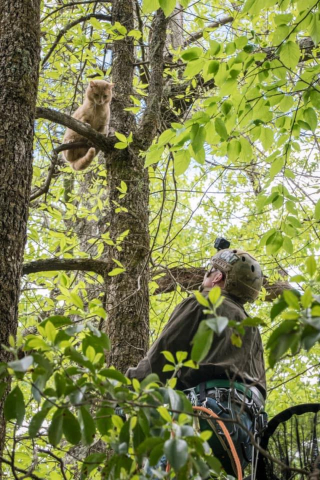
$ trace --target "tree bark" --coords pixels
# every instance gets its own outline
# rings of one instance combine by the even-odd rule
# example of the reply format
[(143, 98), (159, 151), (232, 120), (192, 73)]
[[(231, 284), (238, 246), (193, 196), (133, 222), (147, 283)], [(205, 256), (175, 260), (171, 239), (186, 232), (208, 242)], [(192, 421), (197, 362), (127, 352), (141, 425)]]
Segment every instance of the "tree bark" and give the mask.
[[(0, 361), (8, 361), (11, 355), (1, 347), (1, 345), (8, 345), (9, 335), (15, 336), (17, 328), (18, 305), (23, 255), (26, 239), (26, 232), (32, 175), (32, 159), (34, 119), (38, 80), (38, 72), (40, 56), (40, 0), (0, 0), (0, 168), (1, 174), (0, 179)], [(3, 414), (3, 405), (6, 394), (0, 402), (0, 455), (2, 455), (5, 439), (5, 424)], [(8, 390), (11, 385), (8, 380)]]
[[(108, 359), (111, 364), (123, 371), (140, 360), (148, 347), (149, 320), (148, 273), (149, 238), (148, 227), (148, 203), (149, 195), (148, 178), (143, 166), (143, 159), (139, 157), (139, 149), (129, 147), (123, 150), (114, 150), (105, 156), (108, 175), (108, 199), (109, 211), (108, 218), (110, 237), (114, 242), (123, 232), (130, 230), (121, 245), (121, 249), (109, 248), (109, 261), (117, 260), (124, 266), (125, 272), (119, 275), (111, 277), (106, 274), (107, 307), (108, 315), (106, 330), (111, 340), (112, 348)], [(123, 109), (131, 106), (130, 95), (132, 96), (134, 45), (132, 36), (114, 42), (114, 50), (112, 78), (115, 85), (115, 93), (111, 106), (112, 113), (111, 120), (114, 129), (128, 135), (131, 131), (135, 131), (135, 123), (133, 115)], [(112, 13), (113, 21), (125, 26), (128, 32), (134, 28), (134, 5), (132, 0), (117, 0), (113, 5)], [(123, 180), (127, 186), (127, 194), (120, 200), (118, 188)]]

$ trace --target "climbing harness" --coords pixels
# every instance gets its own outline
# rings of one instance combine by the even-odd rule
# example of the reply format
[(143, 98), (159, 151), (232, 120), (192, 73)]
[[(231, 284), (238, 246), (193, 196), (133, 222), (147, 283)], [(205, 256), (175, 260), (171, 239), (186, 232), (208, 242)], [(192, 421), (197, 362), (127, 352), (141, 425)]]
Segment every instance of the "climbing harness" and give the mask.
[[(206, 413), (211, 419), (205, 418), (215, 433), (217, 438), (223, 447), (228, 449), (228, 453), (233, 469), (237, 474), (238, 480), (243, 478), (241, 462), (233, 440), (231, 436), (236, 433), (236, 423), (237, 417), (234, 411), (234, 404), (240, 405), (244, 412), (249, 413), (252, 420), (252, 432), (254, 436), (255, 442), (259, 444), (259, 438), (262, 432), (266, 428), (267, 422), (267, 417), (264, 411), (264, 399), (260, 391), (255, 387), (246, 385), (237, 381), (232, 382), (224, 379), (218, 379), (206, 382), (203, 382), (196, 387), (185, 391), (194, 411), (201, 413)], [(207, 405), (208, 398), (213, 399), (221, 411), (230, 415), (230, 420), (236, 420), (231, 430), (226, 427), (224, 420)], [(251, 480), (256, 478), (258, 456), (254, 445), (252, 445), (252, 459), (247, 462), (252, 464)]]

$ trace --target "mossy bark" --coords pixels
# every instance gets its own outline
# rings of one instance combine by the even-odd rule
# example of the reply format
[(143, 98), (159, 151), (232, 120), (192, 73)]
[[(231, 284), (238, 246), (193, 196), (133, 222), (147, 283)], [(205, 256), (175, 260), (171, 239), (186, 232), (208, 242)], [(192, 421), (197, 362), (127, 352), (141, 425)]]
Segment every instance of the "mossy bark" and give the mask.
[[(0, 361), (9, 361), (10, 355), (1, 345), (8, 345), (9, 335), (15, 336), (18, 322), (18, 305), (23, 256), (26, 238), (28, 212), (32, 173), (32, 159), (34, 124), (40, 54), (40, 0), (0, 0), (0, 163), (0, 323)], [(5, 441), (5, 424), (3, 416), (3, 405), (6, 394), (0, 402), (0, 456), (2, 453)]]

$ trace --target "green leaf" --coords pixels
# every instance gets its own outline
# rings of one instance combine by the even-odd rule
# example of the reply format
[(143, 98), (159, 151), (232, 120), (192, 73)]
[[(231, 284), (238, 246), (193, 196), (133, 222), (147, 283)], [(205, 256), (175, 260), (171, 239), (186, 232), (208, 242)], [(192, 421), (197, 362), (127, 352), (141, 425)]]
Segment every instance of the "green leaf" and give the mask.
[(207, 70), (207, 74), (213, 74), (213, 76), (215, 76), (219, 69), (219, 65), (220, 65), (218, 61), (217, 61), (214, 60), (209, 62)]
[(45, 418), (50, 410), (50, 406), (49, 408), (43, 408), (33, 416), (30, 422), (28, 430), (29, 430), (29, 434), (31, 438), (35, 438), (37, 435), (40, 429)]
[(107, 378), (112, 378), (110, 379), (116, 380), (121, 383), (125, 385), (128, 384), (128, 380), (127, 379), (122, 373), (117, 370), (113, 368), (105, 368), (99, 372), (99, 374)]
[(275, 24), (278, 25), (287, 25), (292, 20), (293, 16), (290, 12), (289, 14), (281, 14), (275, 15), (274, 20)]
[(269, 128), (261, 128), (261, 132), (260, 137), (261, 142), (265, 150), (269, 150), (272, 145), (273, 145), (274, 139), (273, 131)]
[(159, 0), (160, 5), (165, 14), (166, 18), (167, 17), (172, 13), (176, 6), (176, 0)]
[(78, 294), (74, 292), (70, 292), (70, 297), (74, 305), (75, 305), (81, 309), (83, 310), (84, 307), (83, 302), (81, 298)]
[(203, 145), (205, 140), (206, 134), (205, 128), (203, 126), (199, 126), (199, 124), (194, 124), (192, 127), (190, 135), (191, 139), (192, 147), (195, 153), (199, 152), (202, 148), (203, 150)]
[(273, 304), (270, 314), (271, 320), (273, 320), (287, 308), (287, 304), (284, 300), (282, 296), (277, 302)]
[(317, 269), (317, 267), (315, 259), (313, 256), (310, 256), (306, 261), (306, 265), (307, 271), (311, 277), (316, 273)]
[(119, 142), (125, 143), (127, 146), (127, 140), (126, 136), (118, 132), (115, 132), (115, 136), (121, 141)]
[(286, 95), (281, 101), (279, 104), (279, 108), (282, 112), (286, 112), (290, 110), (293, 106), (294, 104), (294, 100), (292, 96), (290, 95)]
[(217, 54), (220, 50), (221, 49), (221, 45), (215, 40), (211, 40), (209, 41), (210, 49), (210, 54), (213, 56)]
[(215, 121), (215, 129), (217, 133), (223, 140), (227, 140), (228, 138), (228, 133), (225, 125), (222, 119), (220, 118), (216, 118)]
[(300, 309), (299, 300), (298, 298), (293, 291), (289, 290), (285, 290), (283, 293), (283, 297), (287, 304), (289, 306), (297, 310), (299, 310)]
[(270, 169), (269, 174), (271, 179), (273, 179), (282, 169), (285, 163), (285, 157), (283, 156), (274, 160)]
[(286, 235), (283, 239), (283, 248), (290, 254), (294, 253), (293, 252), (293, 245), (291, 239), (287, 236)]
[(241, 144), (238, 140), (232, 139), (228, 144), (227, 149), (228, 157), (231, 161), (235, 161), (238, 158), (241, 151)]
[(213, 331), (206, 326), (206, 321), (202, 321), (200, 324), (198, 329), (191, 343), (193, 345), (191, 353), (191, 359), (196, 362), (199, 363), (205, 358), (209, 351), (213, 340)]
[(194, 294), (194, 295), (199, 303), (203, 306), (209, 308), (210, 308), (210, 306), (209, 302), (206, 297), (203, 296), (199, 291), (195, 291)]
[(280, 53), (280, 59), (286, 67), (290, 68), (291, 69), (296, 67), (299, 61), (300, 57), (300, 51), (299, 47), (296, 43), (292, 41), (288, 41), (281, 46)]
[(320, 110), (320, 94), (319, 92), (315, 90), (311, 90), (310, 95), (310, 100), (313, 106), (318, 110)]
[(174, 153), (174, 170), (176, 175), (181, 175), (188, 169), (191, 159), (190, 152), (187, 150), (185, 150), (184, 149)]
[(97, 427), (101, 435), (107, 435), (109, 432), (109, 430), (113, 429), (112, 418), (111, 418), (114, 413), (114, 409), (109, 407), (101, 407), (97, 412), (96, 417)]
[(283, 239), (282, 232), (278, 231), (274, 233), (267, 239), (266, 244), (266, 248), (267, 254), (276, 254), (280, 249), (283, 243)]
[(84, 406), (82, 406), (79, 413), (82, 433), (82, 440), (85, 445), (90, 445), (93, 443), (96, 431), (95, 424), (93, 419), (91, 415), (88, 411)]
[(162, 353), (167, 361), (174, 364), (176, 363), (174, 357), (172, 353), (168, 351), (164, 351), (160, 352)]
[(46, 323), (49, 322), (56, 328), (57, 328), (68, 325), (72, 325), (73, 323), (70, 318), (63, 316), (56, 315), (54, 316), (49, 317), (39, 324), (39, 326), (45, 327)]
[(186, 61), (190, 61), (196, 59), (197, 59), (203, 55), (203, 50), (199, 47), (195, 47), (184, 51), (183, 53), (182, 51), (181, 57)]
[(25, 414), (25, 406), (23, 394), (17, 385), (9, 394), (5, 400), (4, 409), (4, 416), (7, 421), (11, 420), (16, 419), (17, 425), (21, 426), (23, 422)]
[(53, 416), (52, 420), (48, 429), (48, 435), (49, 441), (53, 446), (57, 446), (59, 444), (62, 437), (63, 429), (62, 431), (63, 423), (63, 419), (62, 412), (63, 414), (63, 409), (57, 409)]
[(188, 459), (188, 445), (186, 441), (178, 438), (172, 438), (174, 439), (167, 440), (164, 445), (164, 452), (166, 457), (173, 469), (177, 471), (183, 467), (186, 463)]
[(219, 299), (221, 295), (221, 291), (220, 287), (216, 286), (210, 290), (210, 291), (208, 295), (208, 299), (209, 299), (212, 305), (215, 305), (218, 300)]
[(81, 470), (81, 476), (80, 480), (85, 480), (92, 471), (97, 468), (100, 464), (104, 462), (106, 458), (106, 454), (102, 453), (93, 453), (88, 456), (87, 456), (83, 462)]
[(320, 41), (320, 16), (319, 12), (315, 12), (317, 13), (312, 14), (312, 19), (309, 28), (310, 35), (316, 47)]
[(252, 8), (256, 1), (257, 0), (247, 0), (243, 7), (242, 12), (243, 14), (249, 12)]
[(315, 220), (319, 221), (320, 219), (320, 199), (319, 199), (316, 204), (315, 209), (315, 215), (314, 213)]
[[(301, 297), (301, 303), (304, 308), (308, 308), (312, 303), (313, 299), (312, 292), (309, 286), (307, 288), (304, 293)], [(320, 312), (320, 307), (319, 309), (319, 314)], [(312, 314), (313, 316), (313, 311)]]
[(125, 272), (125, 269), (123, 268), (115, 268), (109, 272), (108, 275), (109, 276), (115, 276), (119, 275), (124, 272)]
[(219, 335), (223, 332), (228, 325), (229, 321), (227, 317), (216, 317), (206, 320), (206, 322), (207, 326)]
[(80, 442), (81, 438), (81, 432), (79, 423), (75, 416), (74, 416), (70, 410), (66, 409), (64, 409), (62, 414), (63, 420), (63, 433), (67, 441), (73, 445), (77, 445)]
[(16, 360), (11, 362), (8, 362), (8, 366), (16, 372), (26, 372), (33, 363), (33, 357), (31, 356), (26, 356), (20, 360)]
[(304, 117), (306, 121), (309, 125), (311, 129), (314, 132), (316, 130), (317, 124), (317, 116), (313, 108), (309, 107), (311, 108), (307, 108), (304, 112)]
[(159, 9), (160, 8), (159, 1), (157, 0), (143, 0), (142, 7), (143, 12), (146, 14), (153, 12)]

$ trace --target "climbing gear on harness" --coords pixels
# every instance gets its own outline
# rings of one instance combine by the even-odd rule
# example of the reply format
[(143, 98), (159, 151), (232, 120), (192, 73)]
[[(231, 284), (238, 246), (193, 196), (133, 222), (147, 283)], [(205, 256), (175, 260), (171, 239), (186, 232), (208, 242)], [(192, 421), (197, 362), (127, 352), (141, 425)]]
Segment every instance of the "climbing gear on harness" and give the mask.
[[(220, 419), (220, 423), (209, 419), (200, 419), (200, 424), (201, 430), (206, 429), (205, 425), (209, 424), (214, 433), (209, 442), (213, 452), (221, 462), (227, 473), (234, 474), (237, 472), (237, 464), (224, 429), (221, 428), (221, 423), (228, 422), (225, 427), (231, 437), (242, 469), (252, 462), (253, 467), (251, 471), (255, 472), (257, 463), (257, 455), (248, 433), (249, 430), (254, 436), (256, 443), (259, 443), (259, 437), (266, 426), (267, 420), (266, 415), (263, 411), (264, 407), (264, 398), (260, 391), (256, 387), (244, 384), (240, 382), (223, 379), (217, 379), (201, 383), (196, 387), (184, 391), (194, 408), (200, 406), (211, 409)], [(239, 420), (243, 427), (239, 426)]]
[(241, 303), (254, 302), (258, 296), (262, 286), (263, 280), (263, 276), (261, 268), (257, 260), (248, 253), (244, 251), (236, 249), (225, 249), (217, 252), (211, 259), (211, 266), (206, 275), (208, 276), (216, 269), (225, 274), (225, 285), (223, 289), (230, 294), (238, 298)]
[(225, 379), (217, 379), (209, 381), (200, 383), (195, 389), (196, 394), (200, 394), (199, 401), (202, 403), (208, 394), (215, 394), (214, 389), (233, 389), (240, 400), (243, 401), (245, 400), (239, 396), (239, 392), (245, 396), (249, 399), (253, 401), (258, 408), (264, 407), (265, 402), (262, 394), (257, 387), (249, 385), (244, 384), (237, 381), (232, 381)]

